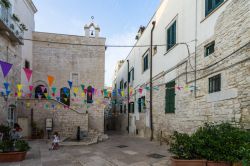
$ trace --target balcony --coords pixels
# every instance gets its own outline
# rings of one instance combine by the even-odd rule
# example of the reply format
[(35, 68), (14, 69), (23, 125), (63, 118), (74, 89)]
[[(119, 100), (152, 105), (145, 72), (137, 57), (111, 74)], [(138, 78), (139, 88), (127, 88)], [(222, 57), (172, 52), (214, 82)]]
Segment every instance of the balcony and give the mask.
[(20, 26), (17, 22), (12, 19), (12, 13), (9, 12), (9, 10), (0, 4), (0, 34), (5, 36), (9, 38), (12, 43), (17, 43), (21, 45), (23, 45), (23, 36), (24, 32), (21, 30)]

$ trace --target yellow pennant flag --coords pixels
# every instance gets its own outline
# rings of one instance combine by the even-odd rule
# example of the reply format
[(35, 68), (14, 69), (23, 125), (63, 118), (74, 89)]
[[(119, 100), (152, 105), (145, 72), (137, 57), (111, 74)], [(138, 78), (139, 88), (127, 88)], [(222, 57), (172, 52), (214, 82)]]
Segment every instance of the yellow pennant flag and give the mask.
[(73, 91), (74, 91), (75, 94), (77, 94), (79, 89), (77, 88), (79, 87), (74, 87)]
[(68, 98), (64, 98), (64, 99), (67, 103), (68, 99)]
[(17, 92), (19, 98), (20, 97), (22, 96), (22, 92), (18, 91), (20, 92)]
[(124, 96), (124, 91), (125, 90), (121, 91), (121, 94), (123, 98)]
[(185, 85), (184, 89), (187, 90), (189, 90), (189, 86), (187, 85)]
[(23, 86), (22, 84), (19, 84), (17, 85), (18, 91), (22, 91), (21, 90)]
[(27, 107), (29, 108), (30, 107), (30, 103), (27, 103)]
[(47, 98), (48, 97), (48, 93), (44, 93), (45, 97)]
[(81, 95), (83, 97), (85, 97), (85, 93), (83, 91)]

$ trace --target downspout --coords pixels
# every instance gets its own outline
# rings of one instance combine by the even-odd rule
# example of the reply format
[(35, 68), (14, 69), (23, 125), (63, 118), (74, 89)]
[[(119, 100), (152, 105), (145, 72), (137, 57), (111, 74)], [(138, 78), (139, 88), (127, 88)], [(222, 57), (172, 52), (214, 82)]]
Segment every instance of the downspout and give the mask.
[(152, 142), (153, 138), (153, 119), (152, 115), (153, 117), (152, 113), (153, 107), (152, 102), (153, 88), (152, 75), (153, 67), (152, 69), (153, 65), (152, 66), (153, 62), (153, 54), (152, 56), (153, 52), (152, 53), (153, 45), (153, 32), (155, 27), (155, 23), (157, 22), (153, 21), (152, 24), (153, 26), (151, 30), (150, 48), (150, 123), (151, 135), (150, 139)]
[(128, 75), (127, 80), (128, 85), (127, 88), (127, 103), (128, 107), (127, 107), (128, 121), (128, 128), (127, 129), (129, 134), (129, 102), (130, 98), (129, 94), (130, 96), (129, 91), (129, 75), (130, 77), (129, 70), (129, 60), (127, 60), (128, 65), (127, 72)]
[(194, 78), (194, 85), (195, 89), (194, 87), (195, 99), (197, 96), (197, 25), (198, 17), (197, 19), (198, 15), (197, 17), (198, 13), (198, 1), (196, 0), (196, 7), (195, 16), (196, 14), (195, 19), (195, 59), (194, 57), (195, 61)]

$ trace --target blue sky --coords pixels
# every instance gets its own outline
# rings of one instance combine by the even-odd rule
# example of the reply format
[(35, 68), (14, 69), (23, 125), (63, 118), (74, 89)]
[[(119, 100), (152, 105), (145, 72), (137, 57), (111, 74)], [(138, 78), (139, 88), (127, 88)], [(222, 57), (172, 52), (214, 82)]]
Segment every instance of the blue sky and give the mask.
[[(69, 0), (33, 0), (38, 10), (35, 17), (36, 27), (36, 31), (80, 35), (84, 35), (84, 31), (83, 28), (85, 24), (90, 22), (91, 16), (95, 17), (94, 21), (101, 27), (101, 36), (107, 38), (106, 44), (125, 45), (133, 45), (135, 41), (134, 39), (140, 25), (147, 25), (147, 24), (156, 10), (161, 0)], [(111, 86), (114, 68), (117, 61), (125, 58), (128, 54), (131, 48), (108, 48), (106, 52), (105, 73), (105, 85)]]

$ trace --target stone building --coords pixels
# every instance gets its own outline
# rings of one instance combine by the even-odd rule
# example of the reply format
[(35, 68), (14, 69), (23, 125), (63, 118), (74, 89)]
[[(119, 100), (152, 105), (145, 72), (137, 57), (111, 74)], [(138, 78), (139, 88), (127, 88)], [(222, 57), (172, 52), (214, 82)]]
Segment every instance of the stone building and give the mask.
[[(5, 103), (4, 97), (0, 97), (1, 103), (0, 125), (8, 123), (11, 127), (14, 123), (18, 122), (23, 129), (22, 136), (29, 137), (42, 130), (43, 136), (47, 136), (46, 127), (46, 121), (52, 122), (53, 127), (53, 131), (58, 131), (61, 136), (70, 137), (76, 136), (78, 125), (82, 131), (95, 130), (99, 132), (104, 132), (104, 115), (105, 101), (101, 92), (104, 88), (105, 43), (106, 39), (100, 36), (100, 27), (92, 22), (84, 26), (85, 36), (79, 36), (62, 34), (39, 32), (35, 32), (34, 15), (37, 11), (31, 0), (22, 0), (20, 1), (9, 1), (14, 7), (13, 12), (20, 16), (20, 20), (24, 20), (27, 29), (21, 37), (17, 36), (16, 29), (13, 33), (11, 27), (8, 27), (9, 24), (3, 25), (1, 33), (1, 60), (13, 64), (13, 66), (9, 74), (5, 79), (1, 79), (2, 83), (7, 82), (11, 83), (11, 93)], [(32, 69), (32, 78), (28, 80), (22, 68)], [(18, 95), (17, 83), (22, 85), (20, 92), (21, 96)], [(48, 76), (53, 80), (51, 85), (49, 85)], [(1, 17), (1, 27), (5, 20)], [(2, 92), (5, 92), (3, 87)]]
[[(153, 45), (152, 50), (153, 62), (153, 92), (152, 127), (150, 124), (150, 90), (149, 86), (150, 62), (150, 47), (134, 47), (131, 51), (118, 73), (113, 88), (116, 93), (116, 99), (114, 107), (119, 115), (117, 118), (117, 128), (126, 133), (129, 120), (129, 131), (131, 134), (146, 137), (150, 137), (152, 131), (155, 139), (162, 137), (166, 137), (174, 131), (185, 132), (190, 133), (206, 122), (229, 122), (246, 129), (250, 129), (250, 86), (250, 74), (249, 51), (250, 31), (248, 27), (250, 26), (249, 11), (250, 2), (246, 0), (222, 0), (218, 1), (210, 0), (204, 0), (200, 1), (192, 0), (183, 1), (179, 0), (168, 0), (162, 1), (158, 9), (143, 32), (139, 30), (138, 40), (135, 46), (146, 45), (150, 45), (151, 31), (153, 26), (151, 22), (156, 21), (153, 31)], [(129, 93), (130, 98), (129, 105), (127, 103), (127, 88), (130, 87)], [(126, 109), (129, 108), (129, 119)], [(129, 61), (129, 71), (127, 61)], [(128, 81), (128, 72), (130, 76)]]
[[(0, 74), (0, 83), (2, 88), (1, 92), (5, 92), (5, 89), (3, 85), (4, 82), (9, 82), (9, 89), (16, 91), (16, 84), (27, 82), (23, 72), (21, 72), (23, 67), (32, 68), (32, 42), (28, 41), (24, 41), (23, 38), (27, 38), (31, 37), (34, 30), (34, 14), (38, 11), (31, 0), (21, 0), (17, 1), (11, 0), (9, 6), (4, 6), (6, 5), (0, 3), (0, 60), (9, 63), (13, 65), (8, 75), (4, 78), (2, 74)], [(16, 98), (12, 95), (7, 97), (5, 93), (4, 96), (0, 97), (0, 123), (8, 123), (11, 125), (18, 120), (15, 113), (16, 109)], [(18, 22), (11, 17), (15, 14), (19, 20)], [(26, 25), (24, 29), (20, 25), (20, 24)]]

